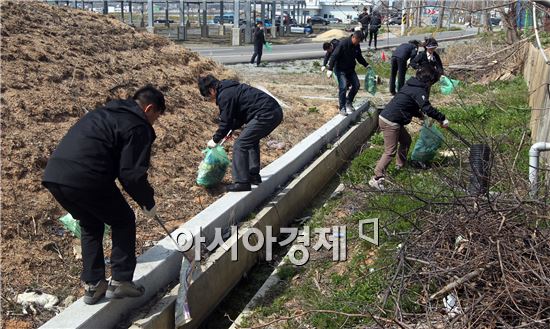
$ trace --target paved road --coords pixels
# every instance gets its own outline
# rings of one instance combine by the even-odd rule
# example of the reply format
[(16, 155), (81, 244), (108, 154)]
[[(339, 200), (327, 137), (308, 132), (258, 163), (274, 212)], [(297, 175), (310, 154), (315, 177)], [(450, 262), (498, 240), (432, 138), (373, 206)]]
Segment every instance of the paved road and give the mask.
[[(303, 43), (305, 44), (274, 45), (272, 53), (264, 50), (262, 60), (271, 61), (277, 61), (301, 59), (311, 59), (323, 57), (322, 43)], [(208, 48), (203, 46), (191, 47), (192, 50), (199, 52), (202, 56), (209, 57), (224, 64), (248, 63), (253, 52), (253, 46), (248, 45), (237, 47), (224, 47)], [(467, 29), (469, 30), (451, 31), (436, 33), (435, 38), (439, 41), (467, 38), (477, 35), (477, 29)], [(422, 40), (427, 34), (403, 37), (396, 37), (378, 41), (378, 49), (384, 49), (391, 48), (409, 40), (414, 39)], [(367, 48), (367, 43), (362, 43), (363, 50)]]

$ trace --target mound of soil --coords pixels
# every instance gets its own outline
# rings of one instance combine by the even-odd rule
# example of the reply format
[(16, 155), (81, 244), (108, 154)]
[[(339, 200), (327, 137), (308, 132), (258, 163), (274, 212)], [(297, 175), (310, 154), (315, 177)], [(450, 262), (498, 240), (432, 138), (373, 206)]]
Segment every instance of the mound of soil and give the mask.
[(330, 41), (333, 39), (339, 39), (349, 37), (350, 33), (343, 30), (337, 29), (332, 29), (320, 34), (311, 40), (315, 42), (321, 42)]
[[(166, 113), (155, 125), (157, 136), (153, 151), (150, 180), (154, 188), (159, 212), (169, 228), (175, 228), (206, 207), (220, 195), (222, 189), (207, 191), (195, 185), (197, 167), (202, 158), (202, 150), (216, 128), (217, 107), (205, 102), (197, 91), (196, 80), (199, 75), (211, 73), (221, 78), (236, 78), (234, 72), (158, 36), (139, 32), (115, 19), (89, 12), (28, 1), (1, 1), (1, 55), (2, 75), (1, 79), (2, 215), (2, 276), (2, 315), (5, 327), (37, 327), (55, 314), (51, 311), (40, 310), (35, 314), (26, 315), (15, 301), (16, 295), (28, 289), (36, 289), (57, 296), (62, 302), (65, 297), (82, 295), (79, 280), (81, 264), (73, 249), (80, 243), (63, 229), (58, 220), (65, 212), (41, 185), (41, 177), (48, 159), (61, 137), (82, 115), (111, 99), (128, 97), (141, 86), (151, 83), (165, 93), (168, 108)], [(270, 137), (282, 140), (285, 146), (280, 149), (269, 148), (264, 140), (262, 144), (263, 166), (278, 157), (326, 120), (312, 120), (306, 109), (300, 107), (288, 110), (285, 122)], [(148, 222), (137, 212), (137, 252), (141, 253), (165, 235), (156, 222)], [(137, 211), (137, 204), (130, 203)]]

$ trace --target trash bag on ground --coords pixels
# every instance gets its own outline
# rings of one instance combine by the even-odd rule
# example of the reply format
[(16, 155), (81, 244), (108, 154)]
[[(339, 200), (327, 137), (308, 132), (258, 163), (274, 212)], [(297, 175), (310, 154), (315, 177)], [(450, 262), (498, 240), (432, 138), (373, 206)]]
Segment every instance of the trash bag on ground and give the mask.
[(420, 135), (414, 147), (411, 157), (411, 161), (418, 162), (426, 164), (430, 163), (434, 158), (443, 141), (443, 135), (439, 129), (434, 125), (429, 125), (426, 119), (420, 131)]
[[(78, 220), (74, 219), (72, 215), (68, 212), (67, 214), (59, 218), (59, 220), (62, 224), (65, 229), (69, 231), (76, 237), (80, 239), (81, 237), (81, 229)], [(109, 233), (110, 227), (106, 224), (105, 223), (104, 236), (107, 236)]]
[(220, 183), (223, 178), (225, 174), (226, 170), (230, 163), (230, 161), (227, 154), (222, 146), (219, 145), (214, 148), (208, 148), (202, 151), (205, 156), (199, 166), (198, 175), (196, 181), (198, 185), (206, 187), (211, 187), (216, 185)]
[(267, 41), (264, 45), (264, 46), (266, 50), (266, 51), (271, 52), (272, 50), (272, 43), (268, 42)]
[(364, 83), (365, 89), (368, 92), (373, 95), (376, 93), (377, 89), (377, 81), (376, 74), (374, 70), (374, 69), (369, 66), (367, 69), (367, 73), (365, 77)]
[(442, 76), (440, 80), (440, 90), (443, 95), (447, 95), (451, 94), (459, 83), (459, 80), (454, 80), (449, 78), (445, 76)]

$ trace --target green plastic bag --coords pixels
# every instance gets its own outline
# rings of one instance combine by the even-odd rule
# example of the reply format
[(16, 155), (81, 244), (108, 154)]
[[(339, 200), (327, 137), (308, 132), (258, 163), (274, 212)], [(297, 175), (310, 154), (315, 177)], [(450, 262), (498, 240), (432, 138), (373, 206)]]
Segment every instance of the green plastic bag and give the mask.
[[(69, 231), (75, 236), (80, 239), (81, 237), (81, 229), (79, 223), (76, 219), (74, 219), (70, 213), (67, 213), (66, 215), (59, 218), (59, 220), (63, 225), (65, 229)], [(105, 225), (104, 236), (107, 236), (109, 232), (110, 228), (106, 223)]]
[(197, 184), (203, 186), (207, 187), (211, 187), (220, 183), (223, 178), (225, 174), (226, 170), (230, 163), (230, 161), (227, 154), (222, 146), (219, 145), (214, 148), (208, 148), (202, 151), (205, 157), (199, 166), (198, 176), (196, 180)]
[(371, 94), (374, 95), (376, 94), (377, 88), (376, 74), (374, 70), (369, 66), (367, 69), (367, 73), (364, 80), (365, 90)]
[(420, 131), (420, 135), (415, 145), (411, 156), (411, 160), (421, 162), (428, 163), (432, 161), (441, 145), (443, 141), (443, 135), (439, 129), (434, 125), (429, 126), (426, 119)]
[(266, 51), (271, 52), (272, 50), (272, 43), (268, 42), (267, 41), (264, 45), (264, 46), (266, 50)]
[(449, 78), (445, 76), (442, 76), (440, 80), (440, 90), (443, 95), (447, 95), (451, 94), (454, 90), (457, 85), (458, 87), (459, 81), (460, 80), (454, 80)]

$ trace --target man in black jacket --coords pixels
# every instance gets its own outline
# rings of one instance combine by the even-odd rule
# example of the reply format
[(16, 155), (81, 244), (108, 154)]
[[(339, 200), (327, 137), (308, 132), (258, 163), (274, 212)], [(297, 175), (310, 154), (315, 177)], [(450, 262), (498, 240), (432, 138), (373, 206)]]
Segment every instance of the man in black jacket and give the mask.
[(259, 66), (261, 62), (261, 59), (263, 51), (263, 47), (266, 42), (264, 32), (263, 21), (262, 23), (261, 21), (257, 23), (257, 26), (254, 32), (253, 38), (254, 42), (254, 52), (251, 59), (250, 63), (253, 64), (256, 59), (256, 65)]
[[(339, 91), (339, 108), (340, 114), (345, 115), (350, 114), (355, 110), (352, 104), (355, 96), (359, 90), (360, 84), (359, 80), (355, 71), (356, 60), (367, 68), (369, 65), (362, 55), (360, 45), (360, 41), (362, 37), (362, 31), (355, 31), (352, 36), (346, 39), (342, 40), (332, 54), (327, 69), (327, 77), (331, 78), (333, 69), (338, 81)], [(349, 82), (352, 85), (346, 97), (347, 86)]]
[(374, 39), (374, 46), (376, 51), (377, 49), (377, 35), (382, 23), (380, 13), (376, 11), (374, 11), (370, 19), (369, 36), (369, 42), (368, 46), (370, 49), (372, 40)]
[(361, 25), (361, 31), (363, 32), (363, 36), (361, 41), (365, 41), (366, 40), (369, 33), (369, 25), (371, 20), (371, 16), (370, 16), (366, 7), (363, 9), (363, 13), (360, 14), (358, 18)]
[(208, 98), (217, 104), (220, 110), (219, 127), (207, 145), (211, 148), (215, 147), (225, 136), (233, 130), (239, 129), (242, 125), (247, 124), (234, 144), (232, 167), (234, 183), (227, 187), (227, 192), (251, 191), (251, 184), (258, 185), (262, 182), (260, 174), (260, 154), (259, 141), (270, 134), (281, 122), (283, 118), (283, 113), (281, 107), (275, 99), (266, 93), (254, 87), (231, 80), (219, 80), (209, 74), (208, 76), (199, 78), (198, 84), (201, 95)]
[(418, 69), (423, 66), (429, 64), (435, 69), (437, 76), (435, 81), (439, 81), (439, 79), (444, 73), (443, 65), (439, 55), (436, 51), (438, 45), (437, 41), (433, 38), (427, 38), (424, 43), (425, 50), (418, 53), (411, 61), (410, 66), (414, 68), (414, 69)]
[[(165, 110), (165, 102), (163, 94), (151, 86), (147, 86), (138, 90), (132, 98), (112, 101), (88, 113), (72, 126), (60, 142), (47, 163), (42, 182), (60, 204), (64, 208), (78, 221), (81, 229), (81, 242), (83, 266), (81, 278), (85, 285), (84, 303), (93, 305), (106, 294), (106, 298), (138, 297), (144, 293), (144, 288), (132, 282), (136, 263), (135, 248), (136, 230), (134, 213), (115, 184), (117, 178), (124, 189), (142, 209), (146, 216), (153, 218), (156, 214), (154, 192), (147, 179), (152, 144), (155, 138), (155, 133), (152, 125)], [(107, 287), (105, 279), (105, 263), (103, 249), (104, 224), (110, 225), (112, 233), (112, 249), (111, 258), (112, 279)]]
[(423, 119), (425, 115), (431, 117), (440, 122), (442, 127), (448, 127), (449, 123), (444, 114), (441, 113), (430, 104), (428, 90), (435, 81), (437, 74), (431, 65), (426, 65), (419, 68), (415, 77), (409, 79), (405, 85), (385, 107), (379, 116), (379, 126), (384, 138), (384, 151), (374, 170), (374, 175), (369, 182), (370, 186), (379, 190), (384, 190), (384, 179), (387, 168), (397, 153), (397, 161), (396, 168), (399, 169), (405, 166), (408, 152), (411, 142), (411, 137), (404, 126), (409, 124), (414, 116)]
[(321, 66), (321, 71), (324, 72), (331, 56), (333, 52), (337, 47), (340, 41), (337, 39), (333, 39), (329, 42), (327, 42), (323, 43), (323, 50), (325, 51), (325, 55), (323, 61), (322, 68)]
[(407, 69), (407, 61), (416, 57), (419, 45), (419, 41), (415, 40), (411, 40), (407, 43), (404, 43), (397, 47), (395, 51), (393, 52), (391, 60), (391, 70), (389, 87), (391, 95), (395, 95), (396, 91), (396, 85), (395, 81), (398, 76), (397, 87), (397, 91), (400, 90), (404, 83), (406, 73)]

